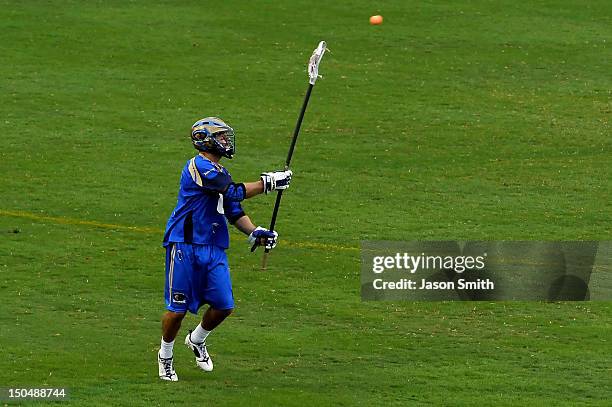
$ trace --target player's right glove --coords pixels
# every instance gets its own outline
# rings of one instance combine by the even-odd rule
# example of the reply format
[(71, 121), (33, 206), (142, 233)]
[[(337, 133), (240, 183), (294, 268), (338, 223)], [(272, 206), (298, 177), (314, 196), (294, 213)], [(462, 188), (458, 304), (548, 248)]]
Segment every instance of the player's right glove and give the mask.
[(271, 231), (267, 229), (258, 226), (248, 237), (248, 240), (251, 245), (263, 245), (266, 249), (271, 250), (276, 246), (278, 237), (278, 233), (275, 231)]
[(283, 171), (267, 172), (261, 173), (261, 179), (263, 182), (264, 187), (263, 189), (266, 194), (274, 190), (283, 190), (288, 188), (290, 184), (292, 176), (292, 170)]

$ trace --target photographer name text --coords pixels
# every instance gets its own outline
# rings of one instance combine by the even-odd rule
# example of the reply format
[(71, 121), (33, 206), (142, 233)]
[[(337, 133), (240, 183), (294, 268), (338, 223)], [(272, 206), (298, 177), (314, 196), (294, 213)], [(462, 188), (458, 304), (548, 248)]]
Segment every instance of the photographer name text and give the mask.
[(397, 281), (385, 281), (381, 279), (376, 279), (372, 282), (374, 289), (381, 290), (453, 290), (457, 289), (462, 290), (493, 290), (495, 287), (494, 282), (489, 279), (477, 279), (474, 281), (470, 281), (463, 279), (459, 279), (456, 281), (430, 281), (423, 279), (416, 281), (404, 278)]

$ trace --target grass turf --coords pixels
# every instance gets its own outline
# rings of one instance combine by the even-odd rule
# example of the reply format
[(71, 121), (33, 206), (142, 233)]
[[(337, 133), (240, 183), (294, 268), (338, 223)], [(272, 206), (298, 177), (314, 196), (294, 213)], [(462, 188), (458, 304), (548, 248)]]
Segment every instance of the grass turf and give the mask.
[[(364, 239), (610, 239), (611, 214), (610, 66), (611, 8), (609, 2), (468, 2), (436, 3), (386, 2), (374, 8), (369, 2), (316, 3), (226, 2), (218, 6), (194, 2), (0, 2), (0, 10), (1, 45), (0, 98), (4, 116), (0, 123), (0, 289), (2, 294), (0, 342), (3, 353), (0, 386), (69, 386), (74, 405), (193, 403), (207, 401), (218, 405), (389, 404), (509, 404), (604, 405), (610, 398), (610, 303), (362, 303), (359, 298), (359, 240)], [(259, 259), (236, 234), (230, 253), (237, 311), (210, 340), (217, 370), (209, 376), (196, 370), (187, 349), (176, 348), (179, 384), (159, 383), (155, 375), (163, 281), (162, 228), (175, 202), (179, 171), (193, 152), (186, 137), (190, 124), (203, 115), (220, 115), (237, 129), (238, 155), (227, 165), (237, 180), (254, 179), (261, 170), (281, 167), (306, 85), (304, 61), (321, 38), (333, 49), (320, 66), (325, 77), (315, 88), (294, 159), (295, 185), (284, 199), (278, 226), (282, 238), (266, 273), (259, 272)], [(260, 197), (244, 204), (250, 216), (265, 225), (273, 200)], [(367, 17), (380, 12), (386, 19), (382, 26), (369, 27)]]

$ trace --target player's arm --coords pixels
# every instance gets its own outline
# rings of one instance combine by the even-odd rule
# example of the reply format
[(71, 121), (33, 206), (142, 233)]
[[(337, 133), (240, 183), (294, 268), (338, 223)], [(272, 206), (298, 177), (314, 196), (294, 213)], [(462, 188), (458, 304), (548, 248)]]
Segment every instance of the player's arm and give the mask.
[(213, 173), (209, 172), (205, 174), (208, 176), (204, 179), (203, 186), (209, 189), (222, 193), (226, 200), (238, 202), (247, 199), (262, 193), (268, 193), (274, 190), (283, 190), (288, 188), (290, 184), (292, 175), (291, 169), (286, 171), (282, 171), (262, 173), (259, 181), (244, 183), (235, 183), (231, 181), (231, 177), (227, 174), (220, 172)]
[(251, 220), (249, 216), (245, 215), (244, 215), (238, 219), (234, 222), (234, 226), (243, 233), (247, 235), (250, 235), (257, 227)]
[(278, 238), (278, 233), (255, 225), (247, 215), (244, 215), (234, 221), (234, 226), (239, 230), (248, 236), (248, 240), (250, 245), (254, 244), (261, 245), (268, 249), (272, 249), (276, 246)]
[(212, 169), (205, 172), (199, 171), (200, 178), (194, 181), (204, 189), (222, 194), (225, 200), (229, 202), (239, 202), (264, 192), (264, 184), (262, 180), (256, 182), (242, 183), (234, 183), (228, 173)]
[[(251, 221), (250, 217), (246, 215), (240, 203), (238, 202), (229, 202), (225, 201), (224, 204), (224, 209), (225, 215), (229, 222), (229, 223), (233, 225), (239, 230), (243, 233), (250, 236), (258, 227)], [(259, 227), (260, 230), (264, 228)], [(259, 232), (255, 233), (258, 234)]]
[(253, 197), (262, 193), (264, 193), (264, 184), (262, 180), (261, 180), (254, 182), (244, 183), (245, 191), (245, 199), (247, 199)]
[(244, 199), (247, 199), (263, 193), (268, 193), (274, 190), (280, 190), (287, 189), (290, 185), (292, 174), (291, 169), (286, 171), (279, 171), (262, 173), (259, 181), (240, 184), (244, 186)]

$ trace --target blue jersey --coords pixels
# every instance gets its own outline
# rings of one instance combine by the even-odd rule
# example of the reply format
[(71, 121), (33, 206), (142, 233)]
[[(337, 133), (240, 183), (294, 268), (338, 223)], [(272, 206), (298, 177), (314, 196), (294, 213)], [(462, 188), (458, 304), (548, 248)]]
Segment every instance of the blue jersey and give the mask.
[(231, 176), (227, 170), (219, 164), (211, 161), (200, 155), (198, 155), (187, 162), (182, 172), (177, 204), (167, 223), (164, 239), (164, 246), (174, 243), (188, 243), (204, 245), (214, 245), (224, 249), (229, 248), (229, 235), (227, 221), (233, 223), (245, 214), (240, 203), (246, 196), (246, 190), (244, 184), (237, 184), (233, 182)]

